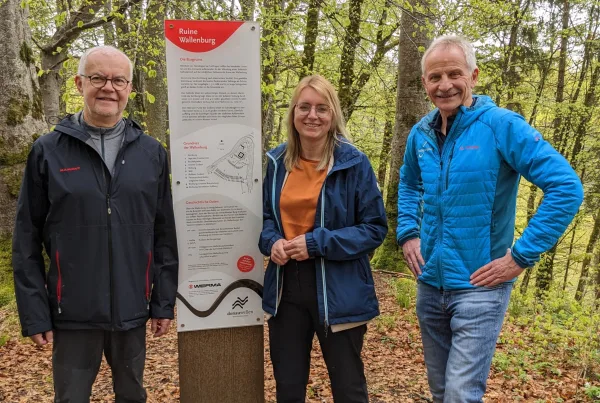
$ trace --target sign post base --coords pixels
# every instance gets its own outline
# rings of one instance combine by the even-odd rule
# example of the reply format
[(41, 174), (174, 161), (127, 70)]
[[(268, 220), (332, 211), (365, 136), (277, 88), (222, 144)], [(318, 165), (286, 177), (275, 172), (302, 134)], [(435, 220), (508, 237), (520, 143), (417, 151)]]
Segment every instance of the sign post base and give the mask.
[(180, 388), (180, 403), (264, 403), (264, 347), (263, 326), (240, 327), (184, 332), (178, 332)]

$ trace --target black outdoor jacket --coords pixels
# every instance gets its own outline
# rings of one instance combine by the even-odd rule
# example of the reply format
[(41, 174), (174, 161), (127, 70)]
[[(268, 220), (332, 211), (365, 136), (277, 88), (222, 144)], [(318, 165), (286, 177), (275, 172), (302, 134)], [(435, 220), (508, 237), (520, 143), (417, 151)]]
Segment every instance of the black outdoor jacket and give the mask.
[[(158, 141), (144, 134), (135, 122), (127, 119), (122, 147), (116, 159), (112, 177), (98, 152), (93, 148), (91, 137), (67, 117), (60, 122), (53, 131), (36, 140), (29, 155), (19, 196), (13, 242), (13, 264), (16, 296), (23, 336), (29, 336), (53, 329), (99, 329), (121, 331), (144, 325), (148, 318), (173, 318), (178, 274), (178, 257), (167, 153)], [(42, 253), (42, 244), (50, 261), (48, 272)]]

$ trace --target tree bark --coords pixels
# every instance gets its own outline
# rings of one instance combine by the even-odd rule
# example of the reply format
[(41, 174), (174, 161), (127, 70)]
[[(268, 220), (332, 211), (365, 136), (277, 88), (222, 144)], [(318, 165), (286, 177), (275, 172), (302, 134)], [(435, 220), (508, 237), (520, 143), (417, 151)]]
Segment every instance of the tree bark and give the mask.
[(255, 0), (240, 0), (241, 12), (241, 18), (246, 21), (253, 21), (254, 19), (255, 6), (256, 6)]
[[(380, 16), (377, 26), (378, 27), (376, 37), (375, 48), (373, 57), (359, 75), (355, 78), (355, 68), (354, 64), (356, 49), (360, 40), (360, 32), (356, 31), (355, 37), (350, 35), (350, 29), (354, 29), (352, 22), (348, 28), (344, 46), (344, 50), (341, 57), (340, 70), (339, 95), (342, 110), (347, 121), (351, 119), (354, 110), (359, 97), (370, 78), (373, 71), (377, 69), (384, 57), (393, 47), (397, 46), (398, 42), (392, 39), (394, 33), (399, 26), (396, 22), (391, 28), (387, 20), (388, 15), (387, 10), (392, 4), (390, 0), (386, 0), (386, 4)], [(356, 15), (357, 11), (351, 10), (351, 17)], [(358, 17), (357, 23), (360, 23), (360, 14)], [(389, 32), (384, 36), (384, 31)], [(358, 25), (355, 29), (359, 29)]]
[(146, 114), (145, 118), (148, 134), (154, 137), (168, 146), (167, 121), (168, 116), (167, 107), (167, 102), (166, 71), (165, 62), (166, 64), (164, 37), (163, 34), (163, 21), (166, 17), (165, 11), (165, 7), (161, 2), (153, 1), (148, 9), (147, 18), (147, 33), (145, 37), (146, 44), (144, 52), (148, 54), (148, 60), (152, 61), (149, 66), (145, 66), (148, 70), (146, 81), (146, 89), (154, 98), (154, 102), (146, 102)]
[(387, 174), (387, 167), (389, 163), (390, 157), (391, 145), (393, 137), (393, 123), (391, 115), (385, 122), (383, 141), (382, 139), (382, 146), (380, 154), (378, 172), (377, 176), (379, 185), (382, 190), (382, 192), (385, 187)]
[(600, 236), (600, 214), (597, 214), (595, 218), (593, 228), (588, 243), (586, 247), (586, 253), (582, 263), (582, 268), (575, 296), (576, 301), (581, 301), (584, 295), (584, 292), (588, 281), (590, 264), (593, 252), (596, 245)]
[(427, 35), (426, 22), (429, 16), (415, 10), (428, 10), (430, 0), (409, 0), (411, 9), (416, 11), (411, 15), (404, 11), (401, 18), (401, 24), (404, 28), (400, 36), (398, 52), (398, 72), (395, 121), (391, 151), (390, 173), (387, 188), (386, 212), (388, 220), (389, 231), (382, 246), (377, 250), (372, 263), (375, 268), (408, 272), (406, 265), (400, 257), (396, 240), (397, 205), (398, 199), (399, 170), (404, 154), (408, 135), (411, 129), (430, 108), (421, 85), (421, 65), (422, 49), (426, 49), (431, 42)]
[(302, 60), (301, 78), (305, 76), (313, 74), (315, 55), (316, 42), (318, 34), (319, 18), (321, 4), (321, 0), (310, 0), (307, 15), (306, 27), (305, 31), (304, 50)]
[(0, 237), (11, 236), (14, 226), (16, 206), (16, 199), (18, 195), (24, 166), (33, 141), (49, 129), (44, 120), (42, 98), (35, 69), (31, 41), (31, 35), (27, 20), (28, 10), (21, 8), (21, 2), (17, 0), (3, 0), (0, 4), (0, 60), (0, 86), (4, 95), (0, 98), (0, 193)]

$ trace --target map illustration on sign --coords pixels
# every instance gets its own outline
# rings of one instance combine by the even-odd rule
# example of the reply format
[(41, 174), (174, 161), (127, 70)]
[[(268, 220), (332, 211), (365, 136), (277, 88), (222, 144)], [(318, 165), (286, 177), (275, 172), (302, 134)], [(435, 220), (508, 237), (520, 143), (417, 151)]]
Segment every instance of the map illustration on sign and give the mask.
[(239, 140), (234, 146), (231, 151), (217, 160), (207, 168), (207, 172), (215, 175), (227, 181), (236, 182), (241, 182), (242, 193), (251, 193), (253, 185), (253, 162), (254, 144), (253, 135), (247, 135)]

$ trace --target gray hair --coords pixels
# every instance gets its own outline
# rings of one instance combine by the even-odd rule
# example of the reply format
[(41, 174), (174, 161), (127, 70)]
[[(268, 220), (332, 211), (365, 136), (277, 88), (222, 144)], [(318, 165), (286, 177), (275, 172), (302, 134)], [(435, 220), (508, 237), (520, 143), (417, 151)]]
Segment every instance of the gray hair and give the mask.
[(99, 46), (88, 49), (81, 57), (79, 63), (77, 75), (85, 75), (85, 70), (87, 62), (88, 57), (92, 54), (96, 52), (100, 52), (108, 54), (113, 53), (120, 54), (126, 58), (129, 64), (130, 71), (129, 75), (128, 80), (132, 80), (133, 74), (133, 63), (125, 53), (118, 49), (112, 46), (106, 45), (102, 46)]
[(438, 48), (455, 46), (462, 50), (465, 56), (466, 63), (471, 73), (477, 68), (475, 52), (471, 43), (466, 39), (460, 36), (452, 35), (447, 35), (436, 38), (425, 52), (421, 60), (421, 64), (422, 74), (425, 74), (425, 63), (426, 59), (432, 52)]

